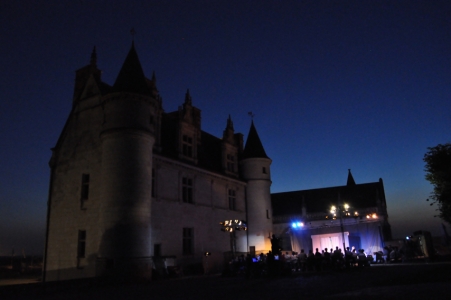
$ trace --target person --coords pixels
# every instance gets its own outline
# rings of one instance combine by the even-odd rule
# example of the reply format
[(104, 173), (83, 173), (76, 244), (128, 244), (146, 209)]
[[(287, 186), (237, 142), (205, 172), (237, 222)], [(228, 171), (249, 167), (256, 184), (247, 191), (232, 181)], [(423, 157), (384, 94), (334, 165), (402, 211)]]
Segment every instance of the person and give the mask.
[(304, 272), (306, 271), (306, 266), (307, 256), (303, 249), (301, 249), (301, 251), (298, 256), (298, 266), (301, 271)]
[(396, 247), (392, 247), (392, 248), (389, 255), (390, 255), (390, 262), (396, 262), (397, 258), (397, 249)]
[(374, 252), (375, 257), (376, 259), (375, 258), (375, 263), (383, 263), (384, 261), (383, 256), (383, 252), (381, 251), (376, 251), (378, 252)]
[(251, 278), (252, 273), (253, 269), (253, 259), (251, 255), (252, 254), (247, 254), (246, 258), (245, 267), (245, 276), (247, 279)]
[(345, 264), (346, 268), (349, 268), (351, 266), (352, 258), (352, 252), (351, 252), (349, 247), (346, 247), (345, 254)]
[(321, 271), (323, 257), (319, 251), (317, 247), (315, 250), (314, 258), (315, 256), (315, 261), (314, 263), (316, 271)]
[(259, 258), (258, 261), (264, 263), (266, 263), (266, 257), (263, 252), (259, 254)]
[(329, 253), (327, 248), (325, 248), (323, 257), (323, 261), (324, 267), (325, 269), (329, 269), (330, 267), (331, 261), (331, 257), (330, 253)]
[(390, 255), (390, 251), (389, 246), (385, 246), (383, 249), (383, 254), (382, 259), (383, 257), (384, 262), (388, 262), (390, 260), (389, 253)]
[(353, 247), (352, 252), (352, 265), (353, 263), (354, 267), (357, 262), (357, 256), (358, 258), (357, 253), (355, 247)]
[(337, 245), (336, 248), (333, 252), (332, 257), (332, 262), (333, 266), (337, 269), (339, 269), (342, 267), (343, 261), (343, 256), (341, 250)]
[(315, 262), (315, 257), (312, 250), (310, 248), (307, 258), (307, 267), (308, 271), (313, 271), (313, 269)]
[(367, 258), (365, 254), (363, 249), (360, 249), (358, 255), (357, 253), (358, 259), (358, 266), (361, 267), (367, 266), (368, 264)]
[(275, 236), (275, 234), (273, 234), (271, 240), (271, 250), (274, 256), (275, 255), (280, 255), (280, 239)]
[(269, 251), (267, 255), (267, 268), (269, 276), (271, 277), (275, 276), (275, 256), (273, 252), (271, 251)]
[(246, 260), (244, 254), (243, 254), (238, 257), (237, 268), (237, 270), (238, 274), (244, 274), (245, 270), (245, 266), (246, 266), (245, 262)]

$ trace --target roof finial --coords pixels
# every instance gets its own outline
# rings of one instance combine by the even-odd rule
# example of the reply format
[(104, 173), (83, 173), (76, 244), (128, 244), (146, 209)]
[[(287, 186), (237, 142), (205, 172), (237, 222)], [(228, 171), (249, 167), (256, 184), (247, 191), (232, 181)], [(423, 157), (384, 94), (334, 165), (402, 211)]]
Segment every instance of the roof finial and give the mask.
[(227, 120), (227, 128), (228, 128), (232, 130), (234, 130), (233, 124), (230, 113)]
[(253, 119), (255, 115), (256, 114), (251, 113), (253, 112), (248, 112), (248, 114), (251, 118), (253, 122)]
[(94, 45), (93, 50), (91, 54), (90, 64), (93, 66), (96, 66), (97, 65), (97, 61), (96, 46), (95, 47)]
[(188, 88), (186, 93), (185, 96), (185, 102), (186, 104), (190, 104), (191, 106), (192, 102), (192, 98), (189, 91), (189, 88)]
[(132, 36), (132, 41), (134, 45), (134, 37), (136, 33), (135, 29), (134, 28), (133, 26), (130, 31), (130, 33)]

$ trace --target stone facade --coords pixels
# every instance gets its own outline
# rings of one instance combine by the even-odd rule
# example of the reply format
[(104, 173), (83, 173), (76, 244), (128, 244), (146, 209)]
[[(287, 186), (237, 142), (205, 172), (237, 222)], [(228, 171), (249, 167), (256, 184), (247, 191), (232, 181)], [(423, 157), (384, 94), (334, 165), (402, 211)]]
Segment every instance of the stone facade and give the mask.
[[(239, 163), (250, 148), (263, 147), (252, 123), (251, 141), (243, 148), (243, 135), (234, 131), (232, 120), (228, 117), (222, 139), (215, 137), (201, 130), (201, 112), (193, 104), (188, 90), (178, 111), (165, 113), (162, 108), (162, 102), (157, 89), (155, 75), (150, 80), (145, 77), (133, 45), (113, 86), (102, 82), (96, 63), (96, 54), (94, 49), (90, 64), (77, 71), (72, 110), (52, 154), (44, 275), (46, 281), (103, 276), (127, 279), (149, 279), (156, 257), (169, 258), (185, 268), (203, 266), (206, 272), (220, 272), (223, 268), (224, 256), (228, 251), (247, 252), (250, 245), (261, 251), (268, 251), (270, 247), (264, 239), (271, 234), (270, 169), (271, 159), (257, 155), (247, 155), (244, 164)], [(227, 220), (247, 220), (249, 231), (234, 232), (235, 243), (231, 242), (230, 233), (221, 231), (220, 222)], [(253, 207), (258, 213), (248, 217), (246, 207)], [(207, 266), (204, 252), (210, 252)]]
[[(346, 243), (355, 242), (369, 251), (380, 249), (390, 234), (383, 182), (356, 185), (349, 171), (347, 186), (271, 194), (271, 160), (266, 154), (253, 122), (243, 147), (243, 134), (234, 132), (232, 118), (228, 117), (222, 138), (218, 138), (201, 130), (201, 110), (194, 106), (190, 93), (186, 92), (184, 101), (177, 111), (166, 113), (162, 107), (162, 100), (156, 87), (155, 75), (150, 79), (145, 77), (133, 44), (114, 84), (110, 85), (101, 81), (101, 71), (97, 68), (95, 48), (92, 54), (90, 64), (76, 71), (76, 75), (72, 109), (56, 145), (52, 150), (44, 268), (44, 281), (63, 280), (104, 276), (122, 280), (149, 280), (157, 262), (165, 260), (188, 270), (199, 268), (208, 273), (221, 272), (231, 252), (267, 253), (271, 248), (270, 237), (274, 234), (283, 240), (283, 250), (298, 251), (302, 247), (307, 249), (342, 244), (340, 237), (346, 233)], [(376, 212), (378, 219), (353, 218), (345, 220), (343, 231), (336, 220), (324, 219), (331, 203), (340, 203), (340, 194), (343, 200), (355, 205), (361, 213)], [(228, 220), (246, 220), (248, 231), (223, 232), (219, 223)], [(306, 224), (301, 230), (294, 230), (290, 224), (301, 221)]]

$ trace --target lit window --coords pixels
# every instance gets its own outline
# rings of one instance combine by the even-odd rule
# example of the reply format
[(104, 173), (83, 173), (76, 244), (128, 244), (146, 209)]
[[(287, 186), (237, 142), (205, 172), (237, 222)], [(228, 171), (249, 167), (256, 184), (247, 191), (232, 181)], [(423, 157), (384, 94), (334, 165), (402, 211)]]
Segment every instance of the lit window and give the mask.
[(183, 253), (184, 255), (188, 255), (193, 254), (194, 250), (194, 237), (193, 228), (183, 228)]
[(191, 178), (183, 177), (182, 180), (182, 201), (186, 203), (193, 203), (193, 189), (192, 180)]
[(232, 210), (236, 210), (236, 194), (235, 190), (231, 189), (228, 190), (228, 195), (229, 209)]

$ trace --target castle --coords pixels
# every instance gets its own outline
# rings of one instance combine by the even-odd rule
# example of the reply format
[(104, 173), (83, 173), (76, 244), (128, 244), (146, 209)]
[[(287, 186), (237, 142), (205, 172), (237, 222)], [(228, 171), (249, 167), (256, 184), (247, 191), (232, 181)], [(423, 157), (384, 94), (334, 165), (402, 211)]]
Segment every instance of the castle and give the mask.
[[(258, 253), (271, 250), (270, 236), (274, 234), (285, 239), (284, 249), (294, 251), (298, 248), (319, 245), (312, 235), (338, 231), (333, 219), (325, 225), (312, 217), (309, 207), (322, 201), (303, 194), (271, 194), (271, 160), (267, 155), (252, 121), (245, 145), (243, 135), (235, 132), (231, 116), (227, 118), (222, 138), (218, 138), (201, 130), (201, 111), (195, 106), (188, 90), (182, 104), (177, 111), (164, 113), (154, 74), (150, 80), (145, 76), (133, 43), (113, 86), (102, 81), (94, 47), (89, 65), (76, 71), (72, 110), (52, 153), (49, 165), (51, 170), (48, 205), (44, 271), (44, 281), (49, 281), (106, 276), (125, 278), (150, 279), (156, 257), (172, 258), (179, 265), (186, 267), (203, 264), (211, 272), (219, 272), (223, 266), (225, 252)], [(373, 231), (388, 224), (382, 181), (377, 185), (371, 185), (366, 195), (371, 201), (362, 200), (362, 205), (379, 211), (378, 219), (353, 219), (356, 224), (376, 224), (367, 228)], [(230, 220), (234, 222), (246, 221), (246, 231), (221, 232), (219, 223)], [(303, 238), (297, 238), (290, 226), (295, 218), (310, 219), (304, 228)], [(362, 240), (361, 247), (372, 247), (375, 241)], [(334, 245), (339, 241), (330, 239), (329, 245)], [(358, 229), (353, 235), (365, 234)], [(334, 190), (332, 194), (339, 195), (340, 191)], [(210, 254), (206, 265), (206, 252)], [(341, 192), (343, 196), (353, 194)]]

